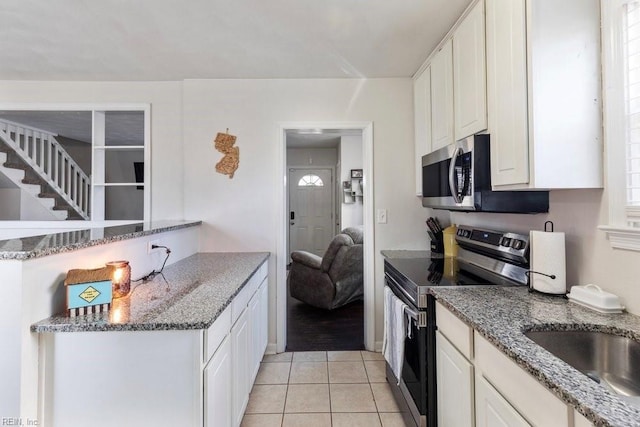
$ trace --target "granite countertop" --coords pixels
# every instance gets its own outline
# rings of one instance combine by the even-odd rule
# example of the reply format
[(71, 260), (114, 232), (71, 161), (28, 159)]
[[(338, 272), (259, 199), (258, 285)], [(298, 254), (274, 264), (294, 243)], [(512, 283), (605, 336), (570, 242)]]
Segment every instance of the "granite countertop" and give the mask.
[(114, 299), (110, 312), (80, 316), (73, 318), (62, 315), (54, 316), (31, 325), (31, 332), (134, 331), (204, 329), (211, 325), (244, 286), (250, 277), (271, 256), (267, 251), (253, 253), (198, 253), (166, 267), (162, 275), (158, 275), (148, 282), (132, 283), (132, 292), (126, 297)]
[(175, 221), (165, 220), (106, 227), (90, 228), (37, 236), (0, 240), (0, 260), (27, 260), (82, 249), (93, 246), (140, 237), (148, 235), (201, 225), (203, 221)]
[(629, 314), (601, 314), (570, 302), (564, 298), (531, 293), (525, 287), (502, 287), (487, 286), (460, 288), (432, 288), (428, 291), (441, 303), (486, 338), (520, 366), (536, 378), (557, 396), (575, 408), (597, 426), (640, 426), (640, 398), (626, 398), (611, 392), (572, 367), (526, 337), (523, 333), (529, 330), (583, 330), (607, 332), (632, 338), (640, 342), (640, 317)]

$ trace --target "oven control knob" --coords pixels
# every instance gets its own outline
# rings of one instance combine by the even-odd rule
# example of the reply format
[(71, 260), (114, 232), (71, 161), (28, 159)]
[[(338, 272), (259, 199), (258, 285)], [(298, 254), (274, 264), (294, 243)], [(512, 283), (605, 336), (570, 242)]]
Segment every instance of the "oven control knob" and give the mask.
[(456, 233), (458, 236), (462, 236), (463, 235), (463, 231), (462, 229), (458, 229)]
[(500, 241), (500, 245), (503, 246), (508, 247), (511, 245), (512, 239), (507, 237), (502, 237)]
[(519, 250), (523, 248), (524, 246), (524, 241), (516, 239), (513, 239), (511, 246), (514, 249)]
[(471, 233), (469, 230), (463, 230), (464, 232), (464, 237), (469, 237)]

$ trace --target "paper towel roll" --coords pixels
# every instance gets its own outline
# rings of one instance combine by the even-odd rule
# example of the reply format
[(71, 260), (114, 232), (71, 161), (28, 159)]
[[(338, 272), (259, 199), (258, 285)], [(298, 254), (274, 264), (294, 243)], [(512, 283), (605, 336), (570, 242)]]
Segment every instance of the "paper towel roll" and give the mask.
[[(530, 231), (530, 248), (531, 254), (529, 279), (533, 289), (543, 293), (556, 294), (566, 294), (566, 270), (565, 247), (565, 234), (561, 232)], [(552, 275), (556, 278), (554, 279), (545, 275)]]

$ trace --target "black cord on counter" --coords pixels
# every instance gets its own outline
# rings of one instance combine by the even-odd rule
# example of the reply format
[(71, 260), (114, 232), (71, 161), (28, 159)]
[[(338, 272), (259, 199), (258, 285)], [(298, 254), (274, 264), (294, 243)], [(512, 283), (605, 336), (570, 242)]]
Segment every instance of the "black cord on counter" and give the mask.
[(152, 244), (151, 249), (164, 248), (166, 251), (166, 256), (160, 270), (154, 270), (148, 274), (138, 279), (131, 281), (134, 282), (140, 282), (138, 281), (146, 282), (153, 279), (158, 274), (162, 275), (163, 270), (170, 255), (171, 251), (169, 247), (158, 245), (153, 245)]

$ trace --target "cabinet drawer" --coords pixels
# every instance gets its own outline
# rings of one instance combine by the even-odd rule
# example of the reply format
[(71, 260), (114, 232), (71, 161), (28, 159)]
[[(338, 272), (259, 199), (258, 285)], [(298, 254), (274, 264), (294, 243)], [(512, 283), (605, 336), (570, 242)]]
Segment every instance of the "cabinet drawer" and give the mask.
[(219, 316), (209, 328), (204, 332), (204, 351), (203, 360), (205, 364), (208, 362), (231, 329), (231, 306), (228, 306)]
[(232, 303), (232, 324), (236, 324), (235, 323), (242, 312), (248, 304), (251, 298), (267, 275), (268, 270), (267, 263), (265, 261), (250, 278), (241, 291), (237, 294)]
[(472, 360), (473, 356), (473, 329), (457, 317), (441, 304), (437, 302), (436, 305), (436, 324), (439, 330), (457, 349), (464, 356), (469, 360)]
[(475, 366), (482, 374), (510, 403), (531, 425), (550, 427), (558, 426), (565, 427), (569, 426), (569, 407), (499, 350), (476, 332), (474, 337), (475, 353)]

